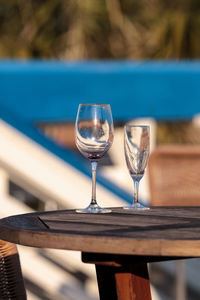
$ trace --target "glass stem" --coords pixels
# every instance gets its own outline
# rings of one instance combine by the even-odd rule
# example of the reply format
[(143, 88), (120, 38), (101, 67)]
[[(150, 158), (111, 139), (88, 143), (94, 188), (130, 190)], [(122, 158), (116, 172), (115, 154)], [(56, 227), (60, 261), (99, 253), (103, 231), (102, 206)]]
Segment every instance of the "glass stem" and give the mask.
[(95, 205), (97, 204), (96, 197), (96, 176), (97, 162), (95, 161), (91, 161), (92, 171), (92, 197), (90, 205)]
[(138, 203), (139, 202), (138, 199), (139, 190), (139, 186), (140, 178), (139, 180), (137, 179), (132, 180), (134, 181), (134, 196), (133, 203)]

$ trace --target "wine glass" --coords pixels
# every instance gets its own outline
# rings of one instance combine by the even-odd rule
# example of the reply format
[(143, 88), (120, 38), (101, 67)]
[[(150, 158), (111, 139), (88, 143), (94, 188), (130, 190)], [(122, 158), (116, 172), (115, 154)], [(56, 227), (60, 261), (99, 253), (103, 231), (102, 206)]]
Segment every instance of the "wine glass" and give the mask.
[(139, 183), (143, 176), (146, 168), (149, 156), (150, 144), (149, 146), (150, 136), (149, 137), (150, 131), (149, 126), (144, 126), (126, 125), (124, 128), (124, 148), (126, 163), (130, 174), (134, 182), (134, 199), (132, 205), (123, 208), (125, 209), (141, 209), (145, 210), (150, 208), (146, 207), (140, 203), (138, 199), (139, 187)]
[(111, 110), (109, 104), (80, 104), (78, 110), (75, 126), (75, 139), (77, 147), (84, 156), (90, 160), (92, 169), (92, 194), (91, 201), (88, 207), (81, 209), (76, 210), (77, 212), (82, 213), (108, 213), (112, 211), (106, 208), (102, 208), (97, 204), (96, 197), (96, 171), (98, 162), (109, 149), (112, 145), (114, 132), (112, 116)]

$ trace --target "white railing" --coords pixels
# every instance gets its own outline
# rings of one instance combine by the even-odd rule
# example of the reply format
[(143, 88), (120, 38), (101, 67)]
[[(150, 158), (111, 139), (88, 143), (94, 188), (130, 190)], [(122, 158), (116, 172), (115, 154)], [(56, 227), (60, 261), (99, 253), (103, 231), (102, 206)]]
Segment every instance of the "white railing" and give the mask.
[[(82, 173), (57, 157), (3, 121), (0, 119), (0, 137), (2, 141), (0, 149), (0, 164), (7, 172), (13, 181), (17, 183), (21, 186), (30, 191), (44, 201), (49, 206), (57, 204), (63, 207), (74, 208), (87, 206), (90, 199), (91, 189), (91, 183), (88, 177), (83, 175)], [(101, 205), (106, 206), (118, 206), (123, 203), (123, 199), (120, 198), (100, 185), (97, 185), (98, 198), (101, 199)]]

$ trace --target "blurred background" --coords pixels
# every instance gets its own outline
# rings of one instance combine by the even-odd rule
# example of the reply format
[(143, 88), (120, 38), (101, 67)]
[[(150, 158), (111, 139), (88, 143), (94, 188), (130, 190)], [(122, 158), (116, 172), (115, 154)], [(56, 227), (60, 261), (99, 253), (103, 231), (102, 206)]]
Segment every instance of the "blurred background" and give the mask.
[(134, 1), (126, 0), (122, 1), (118, 0), (76, 1), (52, 1), (48, 0), (44, 1), (9, 1), (1, 0), (0, 15), (1, 13), (1, 35), (0, 56), (6, 58), (23, 58), (30, 59), (35, 58), (66, 59), (68, 60), (97, 59), (199, 59), (200, 47), (199, 42), (200, 14), (200, 5), (198, 0), (178, 0), (174, 1), (168, 0), (149, 0)]
[[(149, 124), (151, 128), (151, 152), (159, 145), (184, 144), (196, 145), (200, 144), (200, 90), (199, 86), (200, 74), (200, 2), (196, 0), (70, 0), (66, 1), (60, 0), (25, 0), (0, 0), (0, 172), (1, 217), (31, 211), (82, 207), (87, 206), (91, 191), (91, 177), (89, 164), (77, 151), (74, 140), (74, 125), (78, 104), (82, 102), (103, 102), (111, 104), (115, 127), (115, 139), (112, 148), (100, 163), (97, 179), (97, 194), (100, 204), (104, 206), (118, 206), (132, 201), (133, 186), (124, 161), (123, 146), (123, 127), (126, 122)], [(78, 253), (19, 247), (19, 249), (28, 296), (30, 300), (44, 299), (91, 300), (98, 299), (98, 295), (94, 270), (92, 266), (82, 264)], [(150, 265), (153, 299), (168, 300), (200, 299), (200, 287), (191, 278), (198, 278), (198, 260), (192, 260), (186, 264), (177, 266), (174, 262)], [(141, 183), (141, 201), (147, 204), (153, 204), (149, 187), (148, 169)], [(177, 278), (177, 274), (182, 274), (182, 278)]]

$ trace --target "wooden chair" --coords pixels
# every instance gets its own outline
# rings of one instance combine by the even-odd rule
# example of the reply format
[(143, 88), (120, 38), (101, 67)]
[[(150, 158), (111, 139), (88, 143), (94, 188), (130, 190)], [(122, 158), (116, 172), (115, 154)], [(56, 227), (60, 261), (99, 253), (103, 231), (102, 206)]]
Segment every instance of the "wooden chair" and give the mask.
[(27, 299), (21, 269), (19, 257), (16, 245), (11, 243), (0, 240), (0, 299), (11, 300), (23, 300)]
[(152, 153), (149, 160), (149, 178), (151, 198), (151, 204), (154, 206), (200, 206), (200, 146), (180, 145), (168, 145), (166, 146), (161, 146), (156, 148)]
[[(182, 145), (167, 145), (165, 146), (159, 146), (151, 153), (148, 166), (150, 191), (151, 197), (151, 206), (200, 206), (200, 146)], [(186, 299), (185, 277), (184, 270), (184, 262), (180, 260), (176, 262), (176, 300), (182, 300)]]

